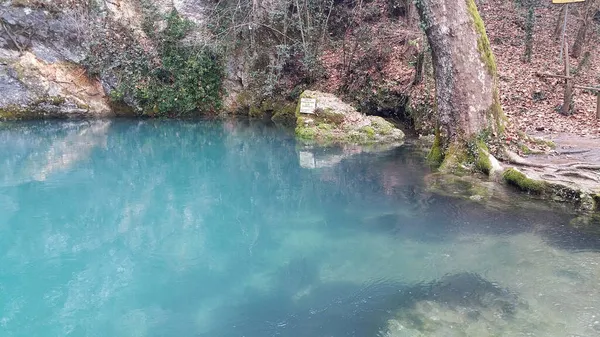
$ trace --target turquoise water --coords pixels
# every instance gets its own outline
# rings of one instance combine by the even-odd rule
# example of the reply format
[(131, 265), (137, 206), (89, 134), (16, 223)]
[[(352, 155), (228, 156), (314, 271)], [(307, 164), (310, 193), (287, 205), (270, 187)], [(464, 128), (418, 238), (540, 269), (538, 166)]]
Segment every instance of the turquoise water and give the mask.
[(556, 206), (521, 209), (518, 195), (508, 195), (515, 203), (508, 212), (467, 200), (440, 196), (428, 190), (428, 169), (412, 144), (374, 154), (354, 148), (331, 150), (299, 147), (288, 133), (268, 125), (243, 122), (128, 121), (127, 120), (83, 122), (43, 122), (0, 124), (0, 336), (199, 336), (204, 337), (481, 336), (600, 336), (600, 236), (596, 230), (568, 223), (574, 218)]

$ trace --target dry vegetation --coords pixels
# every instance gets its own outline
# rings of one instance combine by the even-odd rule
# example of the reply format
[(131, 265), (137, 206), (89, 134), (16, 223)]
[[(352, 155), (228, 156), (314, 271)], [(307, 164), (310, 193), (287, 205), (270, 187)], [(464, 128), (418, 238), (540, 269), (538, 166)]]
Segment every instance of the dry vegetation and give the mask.
[[(573, 115), (567, 116), (559, 114), (556, 109), (562, 105), (564, 80), (556, 78), (544, 78), (536, 75), (540, 73), (562, 74), (564, 70), (560, 58), (560, 39), (553, 35), (560, 12), (560, 6), (545, 4), (536, 8), (536, 20), (531, 63), (524, 62), (524, 31), (525, 11), (511, 2), (496, 0), (480, 5), (497, 60), (500, 79), (500, 88), (503, 107), (514, 129), (532, 133), (570, 133), (583, 136), (600, 136), (600, 121), (595, 118), (596, 96), (589, 92), (581, 90), (575, 90)], [(570, 57), (571, 67), (575, 73), (575, 85), (600, 85), (600, 66), (598, 22), (588, 35), (589, 39), (585, 45), (583, 55), (578, 59)], [(570, 16), (567, 35), (572, 46), (579, 23), (580, 12), (572, 11)], [(571, 7), (580, 8), (580, 4)]]

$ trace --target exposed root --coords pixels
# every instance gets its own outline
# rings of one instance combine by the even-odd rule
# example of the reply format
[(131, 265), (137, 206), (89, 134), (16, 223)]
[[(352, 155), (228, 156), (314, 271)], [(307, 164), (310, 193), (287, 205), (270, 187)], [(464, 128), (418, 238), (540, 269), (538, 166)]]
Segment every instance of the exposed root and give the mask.
[(587, 163), (579, 162), (575, 162), (577, 163), (571, 163), (558, 166), (561, 167), (565, 167), (573, 169), (590, 170), (600, 170), (600, 165), (595, 165)]
[(570, 151), (564, 151), (556, 152), (557, 154), (562, 155), (567, 155), (578, 154), (587, 153), (591, 151), (592, 150), (574, 150)]
[(575, 171), (569, 170), (570, 171), (560, 170), (555, 171), (558, 172), (564, 172), (560, 174), (563, 176), (579, 178), (586, 179), (596, 182), (600, 182), (600, 179), (597, 178), (584, 172), (579, 171)]
[(547, 165), (535, 163), (530, 162), (525, 159), (517, 154), (509, 150), (506, 150), (505, 153), (506, 159), (507, 159), (509, 163), (525, 166), (543, 168), (550, 166), (548, 165)]

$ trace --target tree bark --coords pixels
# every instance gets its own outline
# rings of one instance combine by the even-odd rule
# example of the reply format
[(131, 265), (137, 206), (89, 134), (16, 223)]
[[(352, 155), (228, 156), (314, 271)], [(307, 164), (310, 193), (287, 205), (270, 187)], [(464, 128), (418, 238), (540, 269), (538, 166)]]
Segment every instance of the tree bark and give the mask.
[(596, 118), (599, 119), (600, 119), (600, 93), (598, 93), (597, 96)]
[(496, 64), (483, 22), (477, 10), (474, 0), (418, 0), (417, 6), (431, 49), (435, 73), (437, 110), (440, 128), (444, 135), (446, 148), (451, 147), (453, 143), (466, 143), (483, 134), (498, 136), (503, 131), (504, 119), (498, 95)]
[(562, 34), (565, 17), (567, 11), (567, 7), (566, 6), (562, 6), (560, 14), (557, 21), (555, 25), (554, 35), (556, 38), (560, 38)]
[(573, 93), (573, 81), (570, 72), (570, 62), (568, 48), (568, 42), (569, 41), (565, 40), (564, 45), (564, 50), (565, 54), (564, 59), (565, 83), (565, 86), (563, 104), (561, 108), (561, 114), (565, 115), (569, 115), (571, 112), (571, 104)]
[(587, 29), (588, 25), (586, 22), (582, 22), (575, 39), (572, 49), (571, 55), (575, 58), (579, 58), (581, 55), (587, 32)]
[(580, 58), (586, 38), (588, 28), (592, 23), (592, 21), (596, 13), (600, 6), (600, 0), (589, 0), (582, 9), (581, 17), (581, 23), (576, 36), (572, 49), (571, 55), (575, 58)]

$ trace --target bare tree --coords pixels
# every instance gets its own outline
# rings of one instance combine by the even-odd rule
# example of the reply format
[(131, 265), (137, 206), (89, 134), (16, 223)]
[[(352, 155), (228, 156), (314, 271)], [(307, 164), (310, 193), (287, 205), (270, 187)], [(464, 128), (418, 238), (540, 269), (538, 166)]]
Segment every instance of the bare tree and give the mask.
[(581, 55), (583, 47), (585, 44), (587, 34), (589, 29), (593, 22), (595, 15), (600, 8), (600, 0), (588, 0), (584, 5), (582, 9), (581, 16), (581, 20), (579, 28), (572, 48), (571, 55), (576, 58), (579, 58)]

